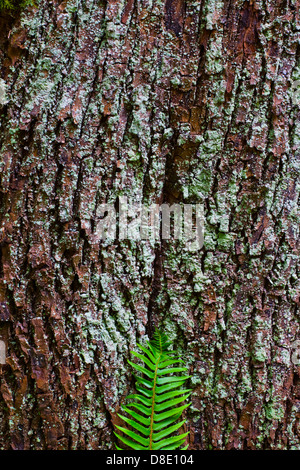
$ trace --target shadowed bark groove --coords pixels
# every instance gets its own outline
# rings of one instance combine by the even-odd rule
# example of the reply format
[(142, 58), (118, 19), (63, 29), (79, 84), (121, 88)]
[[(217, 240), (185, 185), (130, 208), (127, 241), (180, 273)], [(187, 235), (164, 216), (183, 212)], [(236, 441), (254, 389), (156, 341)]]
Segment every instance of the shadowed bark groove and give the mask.
[[(294, 341), (299, 339), (299, 104), (293, 95), (293, 82), (300, 79), (299, 52), (299, 1), (242, 0), (101, 0), (40, 1), (14, 19), (0, 13), (0, 85), (8, 100), (0, 104), (0, 203), (0, 339), (7, 342), (7, 358), (0, 372), (0, 449), (114, 449), (113, 424), (118, 423), (117, 411), (134, 384), (126, 360), (138, 341), (143, 341), (156, 325), (161, 325), (182, 353), (191, 373), (192, 405), (187, 412), (190, 449), (299, 449), (300, 369), (291, 359)], [(193, 254), (173, 240), (161, 242), (118, 240), (111, 244), (100, 240), (97, 234), (97, 211), (101, 203), (115, 203), (121, 195), (148, 203), (205, 203), (205, 240), (203, 249)]]

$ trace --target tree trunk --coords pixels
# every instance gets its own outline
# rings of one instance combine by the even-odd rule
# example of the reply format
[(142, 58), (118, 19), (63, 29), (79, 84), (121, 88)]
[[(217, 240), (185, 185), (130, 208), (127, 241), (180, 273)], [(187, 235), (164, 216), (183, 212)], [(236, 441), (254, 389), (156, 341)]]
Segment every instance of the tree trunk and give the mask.
[[(137, 343), (151, 336), (154, 325), (161, 326), (184, 356), (191, 376), (192, 405), (186, 414), (190, 449), (300, 449), (300, 365), (295, 349), (299, 335), (298, 199), (299, 195), (299, 42), (299, 1), (259, 0), (85, 0), (42, 0), (14, 17), (1, 12), (0, 67), (1, 166), (0, 221), (0, 338), (5, 347), (5, 361), (0, 372), (0, 449), (114, 449), (113, 425), (118, 422), (117, 413), (135, 384), (127, 360)], [(191, 253), (177, 240), (100, 240), (97, 231), (98, 209), (102, 203), (115, 203), (121, 195), (147, 204), (204, 203), (205, 235), (203, 248)]]

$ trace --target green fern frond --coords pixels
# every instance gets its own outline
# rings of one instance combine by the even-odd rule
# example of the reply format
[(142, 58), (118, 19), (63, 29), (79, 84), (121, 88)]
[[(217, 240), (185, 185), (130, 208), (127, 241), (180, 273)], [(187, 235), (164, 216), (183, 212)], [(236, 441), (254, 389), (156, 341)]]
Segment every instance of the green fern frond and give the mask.
[[(147, 347), (138, 344), (142, 353), (132, 352), (134, 356), (143, 361), (144, 366), (128, 361), (131, 366), (142, 375), (135, 375), (137, 393), (127, 396), (134, 401), (121, 408), (130, 416), (117, 415), (130, 427), (115, 426), (123, 434), (114, 433), (122, 443), (135, 450), (164, 450), (187, 449), (187, 446), (182, 448), (189, 433), (175, 434), (187, 420), (178, 421), (184, 410), (191, 404), (183, 404), (190, 395), (191, 389), (182, 389), (183, 384), (190, 376), (182, 375), (188, 369), (179, 365), (184, 362), (173, 352), (168, 350), (170, 343), (166, 335), (160, 331), (156, 330), (151, 341), (147, 343)], [(177, 373), (181, 375), (171, 375)], [(117, 445), (117, 450), (121, 450)]]
[(20, 10), (28, 6), (32, 6), (35, 5), (34, 0), (0, 0), (0, 13), (2, 10), (7, 12), (11, 11), (15, 11)]

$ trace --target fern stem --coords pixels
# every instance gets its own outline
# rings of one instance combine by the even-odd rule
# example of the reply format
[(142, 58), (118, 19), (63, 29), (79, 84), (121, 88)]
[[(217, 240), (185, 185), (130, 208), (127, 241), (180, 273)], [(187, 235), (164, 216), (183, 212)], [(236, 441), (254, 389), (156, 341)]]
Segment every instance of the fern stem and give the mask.
[(153, 429), (154, 415), (155, 399), (156, 387), (157, 377), (157, 373), (162, 353), (161, 352), (157, 360), (154, 375), (153, 393), (152, 396), (152, 405), (150, 423), (150, 428), (149, 445), (149, 449), (152, 450), (152, 443)]

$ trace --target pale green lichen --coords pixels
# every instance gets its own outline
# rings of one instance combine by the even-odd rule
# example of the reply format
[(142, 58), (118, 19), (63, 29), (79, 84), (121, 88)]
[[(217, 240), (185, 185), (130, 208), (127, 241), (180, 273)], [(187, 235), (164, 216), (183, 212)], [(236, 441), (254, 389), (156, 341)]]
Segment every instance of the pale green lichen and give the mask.
[(7, 92), (7, 87), (6, 82), (2, 79), (0, 79), (0, 105), (2, 105), (2, 106), (8, 103)]

